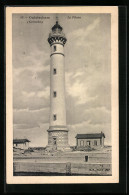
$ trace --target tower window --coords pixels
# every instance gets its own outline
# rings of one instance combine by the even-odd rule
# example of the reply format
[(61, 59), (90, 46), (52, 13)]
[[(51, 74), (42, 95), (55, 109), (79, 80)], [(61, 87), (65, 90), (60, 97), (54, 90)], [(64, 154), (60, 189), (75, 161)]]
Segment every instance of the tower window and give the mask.
[(57, 71), (56, 70), (54, 67), (53, 72), (54, 76), (55, 75)]
[(56, 46), (54, 46), (54, 53), (56, 50)]
[(57, 95), (56, 91), (53, 92), (53, 97), (56, 97)]
[(54, 121), (57, 120), (56, 113), (55, 115), (54, 113), (53, 118)]

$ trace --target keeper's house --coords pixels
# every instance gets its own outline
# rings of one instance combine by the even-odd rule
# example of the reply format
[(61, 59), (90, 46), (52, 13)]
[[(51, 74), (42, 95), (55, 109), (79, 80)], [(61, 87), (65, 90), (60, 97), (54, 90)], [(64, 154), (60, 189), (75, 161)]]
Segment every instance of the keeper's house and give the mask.
[(13, 147), (16, 148), (20, 149), (24, 149), (24, 150), (29, 148), (29, 142), (31, 142), (27, 139), (14, 139), (13, 142)]
[(77, 134), (75, 138), (76, 138), (76, 144), (77, 148), (82, 147), (87, 147), (87, 146), (92, 148), (99, 147), (103, 147), (104, 145), (104, 141), (105, 135), (102, 131), (101, 133), (89, 134)]

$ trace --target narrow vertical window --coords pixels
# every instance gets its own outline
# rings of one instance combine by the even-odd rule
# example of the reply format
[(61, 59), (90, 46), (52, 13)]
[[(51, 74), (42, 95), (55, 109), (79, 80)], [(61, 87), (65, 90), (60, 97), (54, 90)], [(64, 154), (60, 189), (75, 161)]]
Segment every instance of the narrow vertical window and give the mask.
[(82, 139), (80, 142), (81, 147), (82, 146), (84, 146), (84, 141)]
[(53, 97), (56, 97), (57, 95), (56, 91), (53, 92)]
[(54, 46), (54, 53), (56, 50), (56, 46)]
[(87, 145), (90, 146), (90, 141), (87, 141)]
[(56, 113), (55, 115), (54, 113), (53, 118), (54, 121), (57, 120)]
[(53, 71), (54, 76), (57, 72), (55, 68), (54, 67)]
[(94, 140), (94, 145), (97, 146), (97, 142), (98, 141)]

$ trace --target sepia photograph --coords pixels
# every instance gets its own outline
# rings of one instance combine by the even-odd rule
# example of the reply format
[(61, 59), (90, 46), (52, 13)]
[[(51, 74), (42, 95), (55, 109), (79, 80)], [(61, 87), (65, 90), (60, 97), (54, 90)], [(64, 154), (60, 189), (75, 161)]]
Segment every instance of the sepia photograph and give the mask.
[(58, 7), (54, 10), (52, 8), (38, 7), (34, 8), (28, 7), (6, 8), (6, 72), (7, 76), (6, 80), (7, 96), (6, 101), (7, 105), (6, 156), (7, 183), (102, 183), (115, 183), (119, 182), (119, 144), (118, 139), (119, 135), (118, 122), (118, 38), (118, 11), (117, 7), (101, 7), (77, 7), (72, 8)]

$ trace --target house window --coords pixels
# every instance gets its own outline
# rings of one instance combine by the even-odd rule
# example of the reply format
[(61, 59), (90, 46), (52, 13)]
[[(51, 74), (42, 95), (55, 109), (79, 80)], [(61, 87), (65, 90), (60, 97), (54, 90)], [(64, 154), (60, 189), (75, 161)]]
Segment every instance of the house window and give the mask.
[(82, 146), (84, 146), (84, 141), (82, 139), (80, 142), (81, 147)]
[(56, 73), (56, 69), (54, 67), (53, 72), (54, 76)]
[(98, 141), (94, 140), (94, 145), (97, 146), (97, 142)]
[(55, 113), (53, 116), (53, 119), (54, 121), (57, 120), (57, 117)]
[(56, 97), (57, 95), (56, 91), (53, 92), (53, 97)]
[(87, 145), (90, 146), (90, 141), (87, 141)]
[(56, 50), (56, 46), (54, 46), (54, 53)]

